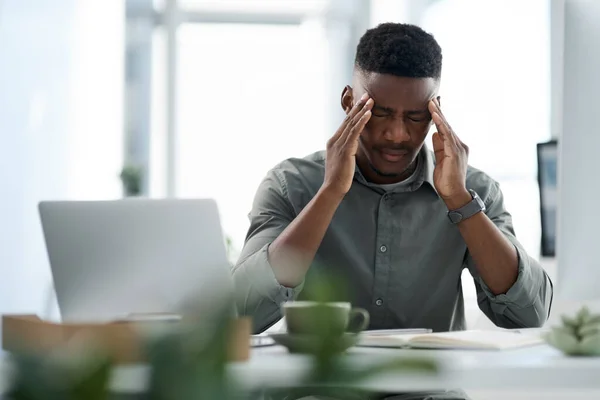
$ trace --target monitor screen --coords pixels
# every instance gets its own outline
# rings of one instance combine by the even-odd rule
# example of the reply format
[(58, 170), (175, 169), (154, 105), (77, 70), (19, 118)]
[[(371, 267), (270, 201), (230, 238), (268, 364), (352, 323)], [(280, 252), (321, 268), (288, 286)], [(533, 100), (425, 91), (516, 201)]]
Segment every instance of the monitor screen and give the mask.
[(537, 144), (538, 173), (538, 180), (540, 196), (541, 237), (541, 255), (545, 257), (555, 257), (556, 235), (557, 207), (557, 164), (558, 154), (557, 141), (553, 140), (548, 142)]

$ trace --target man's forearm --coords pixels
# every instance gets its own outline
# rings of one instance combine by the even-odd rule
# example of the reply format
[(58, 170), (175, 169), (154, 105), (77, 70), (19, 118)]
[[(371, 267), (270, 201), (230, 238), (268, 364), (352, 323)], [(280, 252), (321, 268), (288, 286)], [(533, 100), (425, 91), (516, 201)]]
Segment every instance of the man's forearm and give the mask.
[[(475, 263), (480, 276), (492, 292), (496, 295), (506, 293), (516, 281), (518, 274), (518, 255), (514, 246), (488, 217), (485, 213), (481, 212), (461, 222), (457, 226)], [(458, 209), (470, 201), (472, 197), (467, 193), (465, 197), (446, 202), (449, 209)]]
[(269, 247), (269, 260), (275, 276), (280, 284), (287, 287), (295, 287), (301, 283), (313, 260), (334, 215), (343, 197), (322, 188), (300, 213), (277, 238)]

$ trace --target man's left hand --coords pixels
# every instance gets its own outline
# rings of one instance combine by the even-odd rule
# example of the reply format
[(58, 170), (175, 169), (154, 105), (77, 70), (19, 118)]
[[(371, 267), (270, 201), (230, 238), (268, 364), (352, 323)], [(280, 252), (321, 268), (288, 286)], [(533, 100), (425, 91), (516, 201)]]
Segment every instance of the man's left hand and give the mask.
[(450, 210), (455, 210), (467, 204), (472, 198), (466, 187), (466, 174), (467, 170), (469, 149), (457, 136), (448, 123), (441, 110), (437, 98), (430, 101), (428, 106), (437, 130), (433, 135), (432, 139), (435, 156), (436, 164), (434, 171), (434, 184), (438, 193)]

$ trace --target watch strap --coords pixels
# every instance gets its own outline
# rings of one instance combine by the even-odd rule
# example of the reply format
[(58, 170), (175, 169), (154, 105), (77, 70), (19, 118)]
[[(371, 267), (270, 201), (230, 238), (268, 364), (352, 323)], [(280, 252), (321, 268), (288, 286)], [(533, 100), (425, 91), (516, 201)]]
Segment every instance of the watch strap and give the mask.
[(480, 212), (485, 211), (486, 208), (484, 203), (475, 191), (468, 189), (473, 199), (468, 203), (458, 209), (448, 211), (448, 217), (453, 224), (456, 224), (467, 219)]

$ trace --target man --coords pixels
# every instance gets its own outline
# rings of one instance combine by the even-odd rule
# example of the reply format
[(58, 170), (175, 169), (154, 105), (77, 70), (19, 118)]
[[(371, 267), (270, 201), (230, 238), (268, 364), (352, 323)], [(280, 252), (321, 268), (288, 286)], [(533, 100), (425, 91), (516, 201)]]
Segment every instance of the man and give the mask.
[[(548, 316), (552, 295), (552, 284), (540, 265), (528, 255), (515, 237), (510, 214), (506, 211), (500, 186), (486, 174), (467, 165), (468, 148), (452, 129), (442, 111), (438, 94), (442, 65), (441, 49), (433, 37), (416, 26), (387, 23), (367, 31), (358, 44), (352, 85), (343, 89), (340, 104), (348, 116), (328, 142), (326, 150), (301, 159), (288, 159), (270, 171), (258, 189), (250, 216), (251, 224), (243, 251), (233, 273), (238, 295), (238, 308), (241, 313), (254, 316), (254, 331), (263, 331), (281, 318), (280, 303), (297, 298), (313, 283), (321, 269), (332, 271), (348, 279), (352, 305), (367, 309), (371, 316), (370, 329), (419, 327), (442, 331), (466, 329), (460, 273), (467, 267), (475, 280), (479, 307), (497, 326), (509, 328), (542, 326)], [(433, 123), (437, 131), (432, 137), (433, 153), (423, 144)]]

